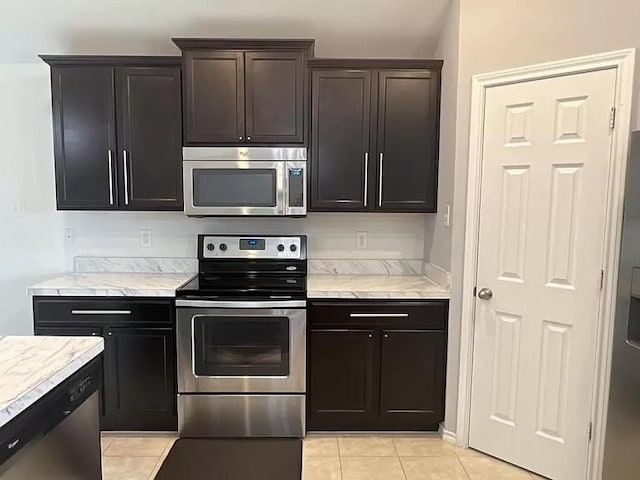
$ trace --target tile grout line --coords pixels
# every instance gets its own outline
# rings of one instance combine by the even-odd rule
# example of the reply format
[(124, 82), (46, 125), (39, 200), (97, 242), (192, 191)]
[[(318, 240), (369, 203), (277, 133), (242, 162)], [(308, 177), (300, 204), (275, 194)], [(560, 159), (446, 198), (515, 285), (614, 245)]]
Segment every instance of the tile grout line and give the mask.
[(401, 470), (405, 480), (408, 480), (408, 478), (405, 470), (400, 456), (397, 447), (396, 443), (394, 438), (392, 438), (392, 443), (394, 447), (394, 449), (396, 453), (396, 457), (401, 467)]
[(336, 437), (336, 440), (338, 452), (338, 458), (340, 473), (340, 480), (344, 480), (344, 474), (342, 464), (342, 458), (340, 446), (340, 440), (339, 442), (340, 437)]
[(473, 480), (470, 473), (468, 471), (466, 467), (460, 458), (460, 457), (456, 451), (455, 457), (458, 462), (462, 467), (463, 470), (469, 480)]

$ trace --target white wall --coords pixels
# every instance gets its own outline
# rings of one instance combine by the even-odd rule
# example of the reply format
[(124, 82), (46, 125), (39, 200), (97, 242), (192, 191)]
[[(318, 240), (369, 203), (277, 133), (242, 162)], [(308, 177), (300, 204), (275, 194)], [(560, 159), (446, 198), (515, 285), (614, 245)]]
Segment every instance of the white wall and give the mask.
[(448, 0), (322, 0), (182, 0), (178, 1), (158, 0), (28, 0), (2, 1), (0, 20), (0, 61), (29, 62), (39, 53), (128, 54), (178, 54), (170, 38), (180, 36), (275, 38), (317, 38), (317, 56), (419, 57), (431, 54), (437, 39), (441, 17)]
[(0, 334), (27, 334), (31, 332), (31, 310), (25, 290), (28, 285), (62, 270), (63, 266), (61, 226), (63, 217), (55, 212), (55, 202), (52, 154), (51, 107), (48, 66), (41, 63), (28, 65), (0, 65), (0, 173), (0, 311)]
[[(197, 255), (196, 241), (198, 233), (284, 233), (309, 235), (309, 258), (322, 258), (345, 259), (353, 258), (372, 259), (423, 259), (425, 215), (413, 214), (390, 215), (313, 213), (303, 219), (251, 218), (221, 219), (203, 219), (187, 218), (181, 213), (133, 213), (65, 212), (64, 217), (64, 226), (75, 231), (75, 244), (64, 246), (66, 269), (72, 269), (74, 256), (165, 256), (193, 257)], [(358, 231), (368, 232), (368, 249), (356, 249), (356, 235)], [(152, 247), (140, 247), (139, 236), (141, 230), (150, 230), (152, 234)]]
[[(444, 60), (442, 76), (439, 166), (438, 193), (438, 213), (428, 217), (427, 222), (425, 249), (425, 259), (449, 272), (451, 265), (451, 210), (453, 206), (454, 188), (454, 173), (456, 142), (456, 124), (458, 108), (457, 100), (458, 88), (459, 38), (459, 12), (460, 4), (459, 0), (452, 0), (447, 11), (444, 19), (440, 36), (434, 52), (434, 57)], [(445, 225), (446, 206), (449, 206), (449, 226)]]
[[(459, 329), (460, 322), (470, 320), (461, 318), (461, 303), (465, 221), (466, 187), (468, 167), (471, 79), (473, 75), (526, 65), (632, 47), (640, 47), (640, 3), (636, 0), (614, 0), (609, 2), (576, 0), (540, 0), (533, 2), (506, 0), (460, 0), (460, 48), (458, 109), (454, 179), (455, 187), (454, 198), (452, 248), (452, 278), (453, 282), (450, 318), (450, 329)], [(456, 431), (455, 399), (449, 398), (445, 425), (448, 430)], [(637, 113), (640, 107), (637, 103), (634, 109), (635, 128), (640, 128), (640, 124)], [(451, 375), (457, 377), (458, 365), (450, 365)], [(636, 74), (636, 94), (640, 85), (640, 75)], [(457, 352), (450, 359), (460, 357)]]
[[(450, 272), (451, 269), (451, 255), (454, 188), (454, 170), (455, 166), (458, 107), (460, 0), (452, 0), (445, 19), (442, 32), (434, 56), (443, 59), (441, 115), (438, 199), (438, 212), (436, 216), (430, 216), (426, 221), (425, 260)], [(450, 321), (448, 332), (448, 349), (445, 418), (445, 426), (455, 421), (455, 412), (457, 404), (460, 339), (460, 321)], [(449, 205), (450, 224), (447, 228), (444, 220), (447, 205)]]

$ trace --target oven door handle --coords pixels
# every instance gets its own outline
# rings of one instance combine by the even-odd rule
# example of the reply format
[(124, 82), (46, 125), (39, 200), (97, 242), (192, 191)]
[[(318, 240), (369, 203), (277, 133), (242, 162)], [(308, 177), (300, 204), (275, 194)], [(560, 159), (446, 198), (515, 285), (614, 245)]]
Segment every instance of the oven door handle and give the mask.
[(218, 301), (198, 300), (176, 299), (176, 307), (188, 307), (211, 308), (247, 309), (272, 308), (302, 308), (306, 307), (306, 301), (302, 300), (285, 300), (263, 301)]

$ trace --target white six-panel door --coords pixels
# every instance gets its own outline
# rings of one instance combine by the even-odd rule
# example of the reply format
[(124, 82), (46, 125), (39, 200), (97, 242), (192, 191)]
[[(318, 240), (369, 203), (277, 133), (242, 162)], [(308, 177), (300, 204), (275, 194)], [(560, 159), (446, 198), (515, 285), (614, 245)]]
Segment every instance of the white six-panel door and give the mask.
[(483, 300), (476, 296), (470, 437), (470, 446), (555, 480), (581, 480), (585, 478), (589, 443), (588, 437), (594, 376), (600, 276), (602, 265), (606, 199), (611, 141), (610, 112), (614, 102), (616, 70), (611, 69), (489, 88), (486, 93), (477, 282), (477, 289), (489, 288), (493, 297)]

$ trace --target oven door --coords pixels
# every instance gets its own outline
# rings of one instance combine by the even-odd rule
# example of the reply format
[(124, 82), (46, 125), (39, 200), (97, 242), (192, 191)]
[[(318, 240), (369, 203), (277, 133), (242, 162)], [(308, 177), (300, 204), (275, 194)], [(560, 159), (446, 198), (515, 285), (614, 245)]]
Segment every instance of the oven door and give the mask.
[(177, 311), (178, 362), (178, 392), (183, 393), (266, 393), (270, 392), (285, 393), (304, 393), (306, 381), (306, 310), (302, 308), (275, 307), (261, 308), (260, 303), (268, 304), (273, 302), (255, 302), (255, 308), (241, 308), (246, 302), (226, 303), (227, 308), (192, 307), (178, 306)]
[(286, 215), (286, 191), (285, 178), (286, 162), (278, 161), (183, 161), (183, 177), (185, 197), (185, 213), (191, 216), (222, 215), (237, 216), (251, 215), (262, 216)]

